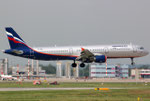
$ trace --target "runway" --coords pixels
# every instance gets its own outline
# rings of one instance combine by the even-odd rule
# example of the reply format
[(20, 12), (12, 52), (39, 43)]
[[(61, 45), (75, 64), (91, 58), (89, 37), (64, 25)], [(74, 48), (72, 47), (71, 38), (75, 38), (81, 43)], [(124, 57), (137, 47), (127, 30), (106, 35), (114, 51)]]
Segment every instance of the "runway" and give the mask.
[(95, 89), (93, 88), (0, 88), (0, 91), (25, 91), (38, 90), (86, 90)]
[[(35, 90), (33, 91), (40, 90), (92, 90), (93, 89), (94, 91), (94, 88), (0, 88), (0, 91), (31, 91)], [(125, 87), (119, 87), (117, 88), (108, 88), (111, 89), (135, 89), (138, 87), (123, 88)], [(106, 87), (105, 86), (105, 88), (106, 88)]]

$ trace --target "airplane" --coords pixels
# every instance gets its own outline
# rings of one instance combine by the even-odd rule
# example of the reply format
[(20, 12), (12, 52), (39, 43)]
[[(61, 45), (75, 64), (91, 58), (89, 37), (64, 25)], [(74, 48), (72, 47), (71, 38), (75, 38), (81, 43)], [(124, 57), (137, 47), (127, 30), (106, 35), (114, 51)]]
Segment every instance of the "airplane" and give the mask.
[(11, 76), (13, 75), (1, 75), (1, 80), (17, 80), (17, 78), (13, 77)]
[(0, 76), (2, 81), (3, 80), (17, 80), (17, 78), (16, 77), (12, 77), (12, 75), (4, 75), (2, 71)]
[(5, 27), (10, 47), (10, 49), (7, 49), (3, 51), (4, 53), (12, 55), (30, 59), (41, 60), (51, 61), (52, 60), (73, 60), (72, 67), (76, 67), (77, 65), (76, 61), (81, 61), (80, 66), (80, 67), (84, 67), (85, 65), (85, 63), (94, 63), (92, 62), (99, 63), (104, 63), (108, 60), (106, 59), (117, 58), (131, 58), (131, 64), (133, 65), (135, 64), (133, 59), (139, 57), (145, 56), (149, 54), (149, 52), (142, 47), (142, 46), (130, 44), (122, 44), (106, 45), (80, 46), (71, 46), (53, 47), (34, 47), (32, 48), (26, 44), (24, 40), (10, 27)]

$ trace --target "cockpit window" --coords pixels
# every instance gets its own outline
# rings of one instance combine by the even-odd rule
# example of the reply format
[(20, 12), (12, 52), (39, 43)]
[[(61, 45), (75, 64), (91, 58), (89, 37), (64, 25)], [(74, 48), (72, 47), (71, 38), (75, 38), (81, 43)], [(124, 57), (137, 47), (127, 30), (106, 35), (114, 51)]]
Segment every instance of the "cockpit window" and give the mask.
[(143, 48), (145, 47), (140, 47), (141, 50), (145, 49)]

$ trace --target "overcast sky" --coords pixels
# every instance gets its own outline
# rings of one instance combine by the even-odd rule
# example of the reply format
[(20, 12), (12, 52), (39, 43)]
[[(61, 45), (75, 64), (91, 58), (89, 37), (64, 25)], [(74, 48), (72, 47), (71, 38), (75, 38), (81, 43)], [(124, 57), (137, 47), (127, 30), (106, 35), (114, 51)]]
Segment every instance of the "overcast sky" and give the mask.
[[(7, 49), (9, 48), (8, 42), (5, 31), (4, 27), (13, 27), (18, 34), (25, 40), (28, 45), (33, 46), (51, 46), (58, 45), (56, 46), (75, 45), (88, 45), (115, 44), (119, 44), (123, 43), (127, 44), (131, 43), (140, 45), (144, 46), (148, 50), (150, 50), (150, 0), (0, 0), (0, 50)], [(0, 52), (0, 58), (8, 57), (11, 63), (16, 63), (23, 64), (27, 62), (27, 59), (18, 58), (16, 57), (7, 55)], [(149, 64), (150, 59), (150, 55), (148, 56), (136, 59), (136, 63), (141, 64)], [(110, 60), (117, 63), (121, 62), (122, 63), (130, 63), (129, 59), (119, 59), (115, 60)]]

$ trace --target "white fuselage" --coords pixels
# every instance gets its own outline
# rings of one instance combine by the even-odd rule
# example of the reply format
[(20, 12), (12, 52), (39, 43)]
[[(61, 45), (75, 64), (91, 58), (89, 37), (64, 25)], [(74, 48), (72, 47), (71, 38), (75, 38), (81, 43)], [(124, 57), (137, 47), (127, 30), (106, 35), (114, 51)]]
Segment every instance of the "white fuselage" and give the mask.
[(102, 45), (86, 46), (76, 46), (60, 47), (44, 47), (32, 48), (35, 50), (43, 53), (54, 54), (63, 55), (67, 55), (80, 56), (82, 49), (82, 48), (87, 49), (95, 55), (104, 55), (108, 57), (106, 58), (130, 58), (141, 57), (147, 55), (149, 52), (144, 49), (143, 47), (137, 45), (127, 44), (123, 44), (119, 45)]

